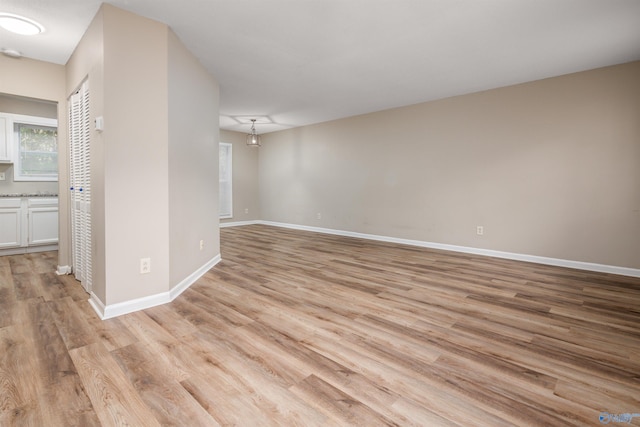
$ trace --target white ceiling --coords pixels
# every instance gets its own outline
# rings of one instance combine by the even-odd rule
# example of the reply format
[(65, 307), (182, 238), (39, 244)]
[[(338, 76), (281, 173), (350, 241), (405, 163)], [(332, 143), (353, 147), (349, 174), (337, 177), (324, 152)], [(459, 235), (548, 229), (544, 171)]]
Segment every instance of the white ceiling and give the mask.
[[(260, 116), (256, 129), (261, 133), (340, 118), (640, 59), (640, 0), (111, 0), (113, 5), (168, 24), (217, 79), (221, 87), (221, 128), (248, 132), (247, 117)], [(24, 56), (61, 64), (65, 64), (101, 4), (100, 0), (0, 0), (0, 11), (23, 15), (38, 21), (46, 27), (46, 32), (37, 36), (15, 36), (0, 28), (0, 47), (20, 50)]]

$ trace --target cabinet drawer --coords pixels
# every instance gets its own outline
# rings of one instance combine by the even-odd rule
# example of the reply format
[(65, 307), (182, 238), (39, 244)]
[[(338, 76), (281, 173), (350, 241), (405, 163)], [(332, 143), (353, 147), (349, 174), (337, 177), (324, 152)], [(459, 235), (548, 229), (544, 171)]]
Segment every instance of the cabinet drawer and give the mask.
[(21, 206), (21, 199), (17, 198), (0, 198), (0, 208), (20, 208)]
[(28, 201), (28, 207), (43, 207), (50, 206), (57, 207), (58, 205), (58, 199), (56, 198), (29, 198)]

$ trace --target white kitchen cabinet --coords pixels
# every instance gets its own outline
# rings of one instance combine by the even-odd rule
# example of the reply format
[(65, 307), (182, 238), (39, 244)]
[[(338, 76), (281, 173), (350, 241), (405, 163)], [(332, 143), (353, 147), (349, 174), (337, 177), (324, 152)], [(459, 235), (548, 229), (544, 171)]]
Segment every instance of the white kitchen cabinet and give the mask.
[(23, 212), (21, 199), (15, 198), (11, 198), (7, 199), (0, 199), (0, 249), (9, 248), (13, 248), (22, 246), (22, 224)]
[(54, 197), (39, 197), (37, 198), (0, 198), (0, 255), (4, 255), (42, 251), (57, 249), (58, 239), (58, 199)]
[(58, 244), (58, 203), (57, 199), (47, 198), (34, 198), (27, 201), (28, 229), (28, 237), (27, 246)]
[(12, 124), (8, 118), (0, 116), (0, 163), (6, 163), (11, 161), (9, 141), (12, 141), (8, 132), (10, 132), (10, 128)]

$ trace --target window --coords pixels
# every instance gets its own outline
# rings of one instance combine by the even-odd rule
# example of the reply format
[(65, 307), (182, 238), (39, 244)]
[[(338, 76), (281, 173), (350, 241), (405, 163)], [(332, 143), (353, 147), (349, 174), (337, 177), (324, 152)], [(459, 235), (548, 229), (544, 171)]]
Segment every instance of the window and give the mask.
[(13, 119), (14, 135), (14, 181), (58, 181), (58, 175), (57, 120), (25, 116), (17, 116)]
[(233, 214), (232, 209), (232, 144), (228, 143), (220, 143), (219, 146), (219, 218), (221, 219), (232, 218)]

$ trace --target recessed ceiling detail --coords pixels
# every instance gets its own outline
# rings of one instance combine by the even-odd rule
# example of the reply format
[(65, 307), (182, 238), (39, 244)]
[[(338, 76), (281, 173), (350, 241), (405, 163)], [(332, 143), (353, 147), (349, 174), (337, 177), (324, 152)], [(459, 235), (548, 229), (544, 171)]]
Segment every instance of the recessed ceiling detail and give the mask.
[(232, 116), (230, 117), (240, 124), (253, 124), (251, 123), (260, 124), (270, 124), (274, 123), (272, 119), (268, 116), (252, 115), (242, 115), (238, 116)]

